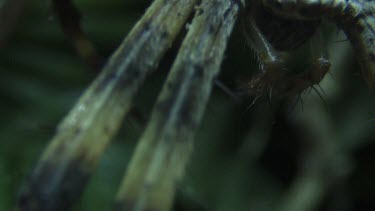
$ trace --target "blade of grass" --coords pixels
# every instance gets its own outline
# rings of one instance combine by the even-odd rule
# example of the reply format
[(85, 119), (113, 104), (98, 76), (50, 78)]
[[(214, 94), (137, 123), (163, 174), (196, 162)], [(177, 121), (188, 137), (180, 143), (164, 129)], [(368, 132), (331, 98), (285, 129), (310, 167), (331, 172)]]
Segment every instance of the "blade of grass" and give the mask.
[(58, 127), (56, 134), (42, 156), (28, 181), (21, 191), (18, 206), (20, 210), (67, 210), (80, 195), (89, 177), (93, 171), (100, 157), (110, 140), (116, 133), (124, 116), (130, 109), (133, 97), (143, 81), (148, 72), (154, 69), (163, 55), (179, 32), (192, 11), (196, 0), (156, 0), (149, 8), (120, 46), (114, 53), (101, 73), (83, 95), (75, 106), (65, 118)]
[(154, 108), (149, 124), (141, 138), (128, 168), (116, 200), (116, 210), (141, 211), (145, 210), (162, 211), (170, 210), (174, 195), (177, 182), (181, 179), (189, 158), (192, 147), (193, 137), (203, 115), (211, 90), (215, 76), (218, 74), (227, 42), (233, 28), (240, 5), (230, 0), (205, 0), (197, 10), (187, 36), (184, 40), (170, 73)]

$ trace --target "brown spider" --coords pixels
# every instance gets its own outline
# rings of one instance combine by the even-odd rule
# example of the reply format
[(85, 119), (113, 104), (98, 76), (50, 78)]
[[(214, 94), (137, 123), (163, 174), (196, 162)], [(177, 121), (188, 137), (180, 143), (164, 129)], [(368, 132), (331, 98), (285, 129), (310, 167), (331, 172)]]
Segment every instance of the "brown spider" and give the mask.
[[(339, 28), (343, 29), (353, 46), (362, 67), (362, 72), (370, 87), (374, 87), (375, 72), (374, 61), (375, 63), (374, 29), (375, 25), (374, 12), (375, 7), (373, 1), (357, 0), (352, 1), (338, 0), (262, 0), (260, 1), (251, 1), (246, 9), (243, 25), (252, 47), (256, 52), (261, 64), (261, 73), (259, 74), (249, 82), (250, 90), (257, 98), (267, 92), (270, 96), (273, 94), (281, 97), (298, 95), (307, 88), (318, 84), (329, 70), (331, 64), (322, 44), (319, 36), (315, 32), (320, 23), (323, 18), (327, 18), (332, 20), (337, 24)], [(314, 47), (322, 53), (313, 54), (314, 60), (310, 68), (302, 73), (296, 74), (289, 73), (284, 63), (283, 53), (297, 48), (303, 44), (314, 35), (315, 40)]]

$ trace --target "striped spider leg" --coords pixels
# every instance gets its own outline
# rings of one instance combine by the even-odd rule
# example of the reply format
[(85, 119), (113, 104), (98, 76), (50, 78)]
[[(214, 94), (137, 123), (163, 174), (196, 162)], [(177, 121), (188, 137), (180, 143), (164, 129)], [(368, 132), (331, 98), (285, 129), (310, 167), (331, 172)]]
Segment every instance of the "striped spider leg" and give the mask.
[[(258, 98), (266, 93), (271, 99), (271, 96), (286, 97), (293, 97), (303, 92), (303, 90), (318, 84), (330, 68), (330, 63), (322, 41), (315, 31), (321, 20), (300, 20), (285, 18), (279, 15), (272, 13), (256, 2), (246, 8), (245, 16), (243, 23), (246, 35), (252, 47), (255, 51), (260, 61), (260, 65), (261, 73), (257, 75), (254, 79), (249, 82), (250, 92)], [(299, 47), (308, 40), (314, 40), (312, 57), (312, 61), (309, 68), (297, 74), (289, 71), (285, 64), (285, 56), (289, 51)]]
[(371, 88), (375, 88), (375, 7), (375, 1), (371, 0), (261, 0), (263, 4), (275, 13), (283, 16), (301, 20), (316, 20), (322, 18), (327, 18), (333, 20), (345, 33), (349, 39), (354, 49), (357, 58), (362, 68), (362, 73), (368, 84)]

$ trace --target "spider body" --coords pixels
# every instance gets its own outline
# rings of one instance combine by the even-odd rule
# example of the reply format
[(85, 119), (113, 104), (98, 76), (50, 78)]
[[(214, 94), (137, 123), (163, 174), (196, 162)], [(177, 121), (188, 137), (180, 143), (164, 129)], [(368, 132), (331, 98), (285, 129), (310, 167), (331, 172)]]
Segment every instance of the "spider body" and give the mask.
[[(250, 94), (258, 97), (268, 93), (271, 97), (273, 90), (276, 90), (276, 95), (283, 97), (292, 97), (301, 94), (304, 90), (317, 84), (321, 81), (330, 68), (330, 62), (326, 52), (324, 52), (325, 47), (315, 32), (322, 19), (328, 19), (334, 21), (345, 33), (351, 42), (362, 68), (362, 72), (370, 87), (374, 87), (375, 71), (375, 19), (374, 17), (375, 5), (373, 1), (357, 0), (256, 0), (250, 1), (245, 11), (245, 21), (244, 27), (248, 38), (252, 47), (257, 54), (260, 62), (261, 73), (257, 75), (249, 82)], [(299, 47), (315, 36), (314, 52), (310, 67), (306, 70), (299, 70), (297, 74), (289, 71), (285, 64), (284, 53)]]
[(263, 5), (255, 2), (246, 8), (244, 19), (244, 29), (251, 46), (257, 54), (259, 60), (261, 72), (252, 79), (249, 83), (250, 91), (250, 95), (255, 95), (257, 98), (264, 95), (284, 97), (293, 97), (300, 94), (305, 89), (318, 83), (328, 71), (330, 67), (330, 63), (327, 55), (324, 51), (324, 47), (318, 38), (316, 48), (319, 48), (318, 54), (314, 55), (309, 69), (305, 70), (300, 70), (296, 73), (285, 66), (285, 55), (290, 51), (299, 47), (308, 41), (313, 37), (316, 37), (315, 33), (321, 21), (320, 19), (308, 20), (302, 20), (294, 18), (284, 17), (267, 8)]
[(272, 90), (277, 90), (277, 94), (282, 97), (299, 95), (304, 90), (317, 84), (321, 81), (330, 68), (330, 63), (326, 52), (320, 50), (324, 48), (324, 46), (319, 39), (315, 39), (314, 48), (322, 52), (315, 54), (309, 69), (300, 71), (300, 73), (291, 75), (287, 70), (283, 56), (280, 52), (286, 52), (297, 48), (307, 41), (312, 38), (321, 20), (325, 19), (333, 21), (345, 32), (353, 47), (358, 60), (361, 66), (362, 72), (370, 87), (374, 88), (375, 74), (375, 4), (373, 0), (255, 0), (249, 2), (248, 6), (245, 13), (245, 29), (251, 43), (251, 45), (258, 55), (261, 65), (261, 73), (256, 76), (249, 83), (252, 94), (259, 96), (267, 92), (271, 94)]
[(266, 39), (267, 39), (275, 50), (280, 51), (287, 51), (295, 49), (299, 47), (307, 41), (315, 32), (321, 21), (319, 20), (303, 20), (289, 19), (273, 13), (265, 8), (264, 6), (259, 5), (254, 11), (253, 17), (249, 18), (254, 18), (257, 26)]

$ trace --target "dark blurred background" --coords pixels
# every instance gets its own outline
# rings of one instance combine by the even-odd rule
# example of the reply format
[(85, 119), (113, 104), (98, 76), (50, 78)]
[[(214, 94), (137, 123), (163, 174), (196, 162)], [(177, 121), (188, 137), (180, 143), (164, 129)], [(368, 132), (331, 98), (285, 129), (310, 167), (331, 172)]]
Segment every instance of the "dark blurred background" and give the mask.
[[(215, 85), (204, 119), (195, 139), (195, 149), (184, 180), (180, 183), (174, 210), (208, 210), (231, 211), (254, 210), (260, 211), (277, 210), (290, 211), (325, 210), (329, 211), (364, 210), (375, 210), (375, 94), (369, 90), (363, 79), (349, 43), (343, 34), (332, 24), (323, 24), (322, 29), (333, 65), (330, 72), (318, 87), (306, 91), (299, 96), (283, 100), (263, 99), (250, 106), (254, 98), (243, 94), (247, 83), (258, 70), (257, 59), (244, 39), (241, 26), (236, 27), (229, 44), (218, 80), (228, 88), (236, 98)], [(0, 50), (0, 209), (6, 211), (13, 207), (20, 187), (54, 133), (56, 126), (73, 105), (83, 91), (98, 73), (85, 63), (75, 50), (71, 42), (64, 34), (52, 9), (50, 1), (28, 0), (25, 4), (16, 23)], [(113, 200), (134, 147), (147, 122), (154, 102), (176, 54), (183, 36), (183, 32), (160, 64), (158, 69), (151, 74), (137, 97), (134, 110), (125, 120), (119, 134), (107, 149), (96, 172), (74, 210), (111, 210)], [(82, 26), (89, 39), (95, 44), (98, 53), (105, 61), (120, 43), (151, 2), (150, 0), (114, 0), (100, 1), (74, 0), (82, 16)], [(309, 43), (294, 52), (291, 66), (302, 68), (309, 64)]]

